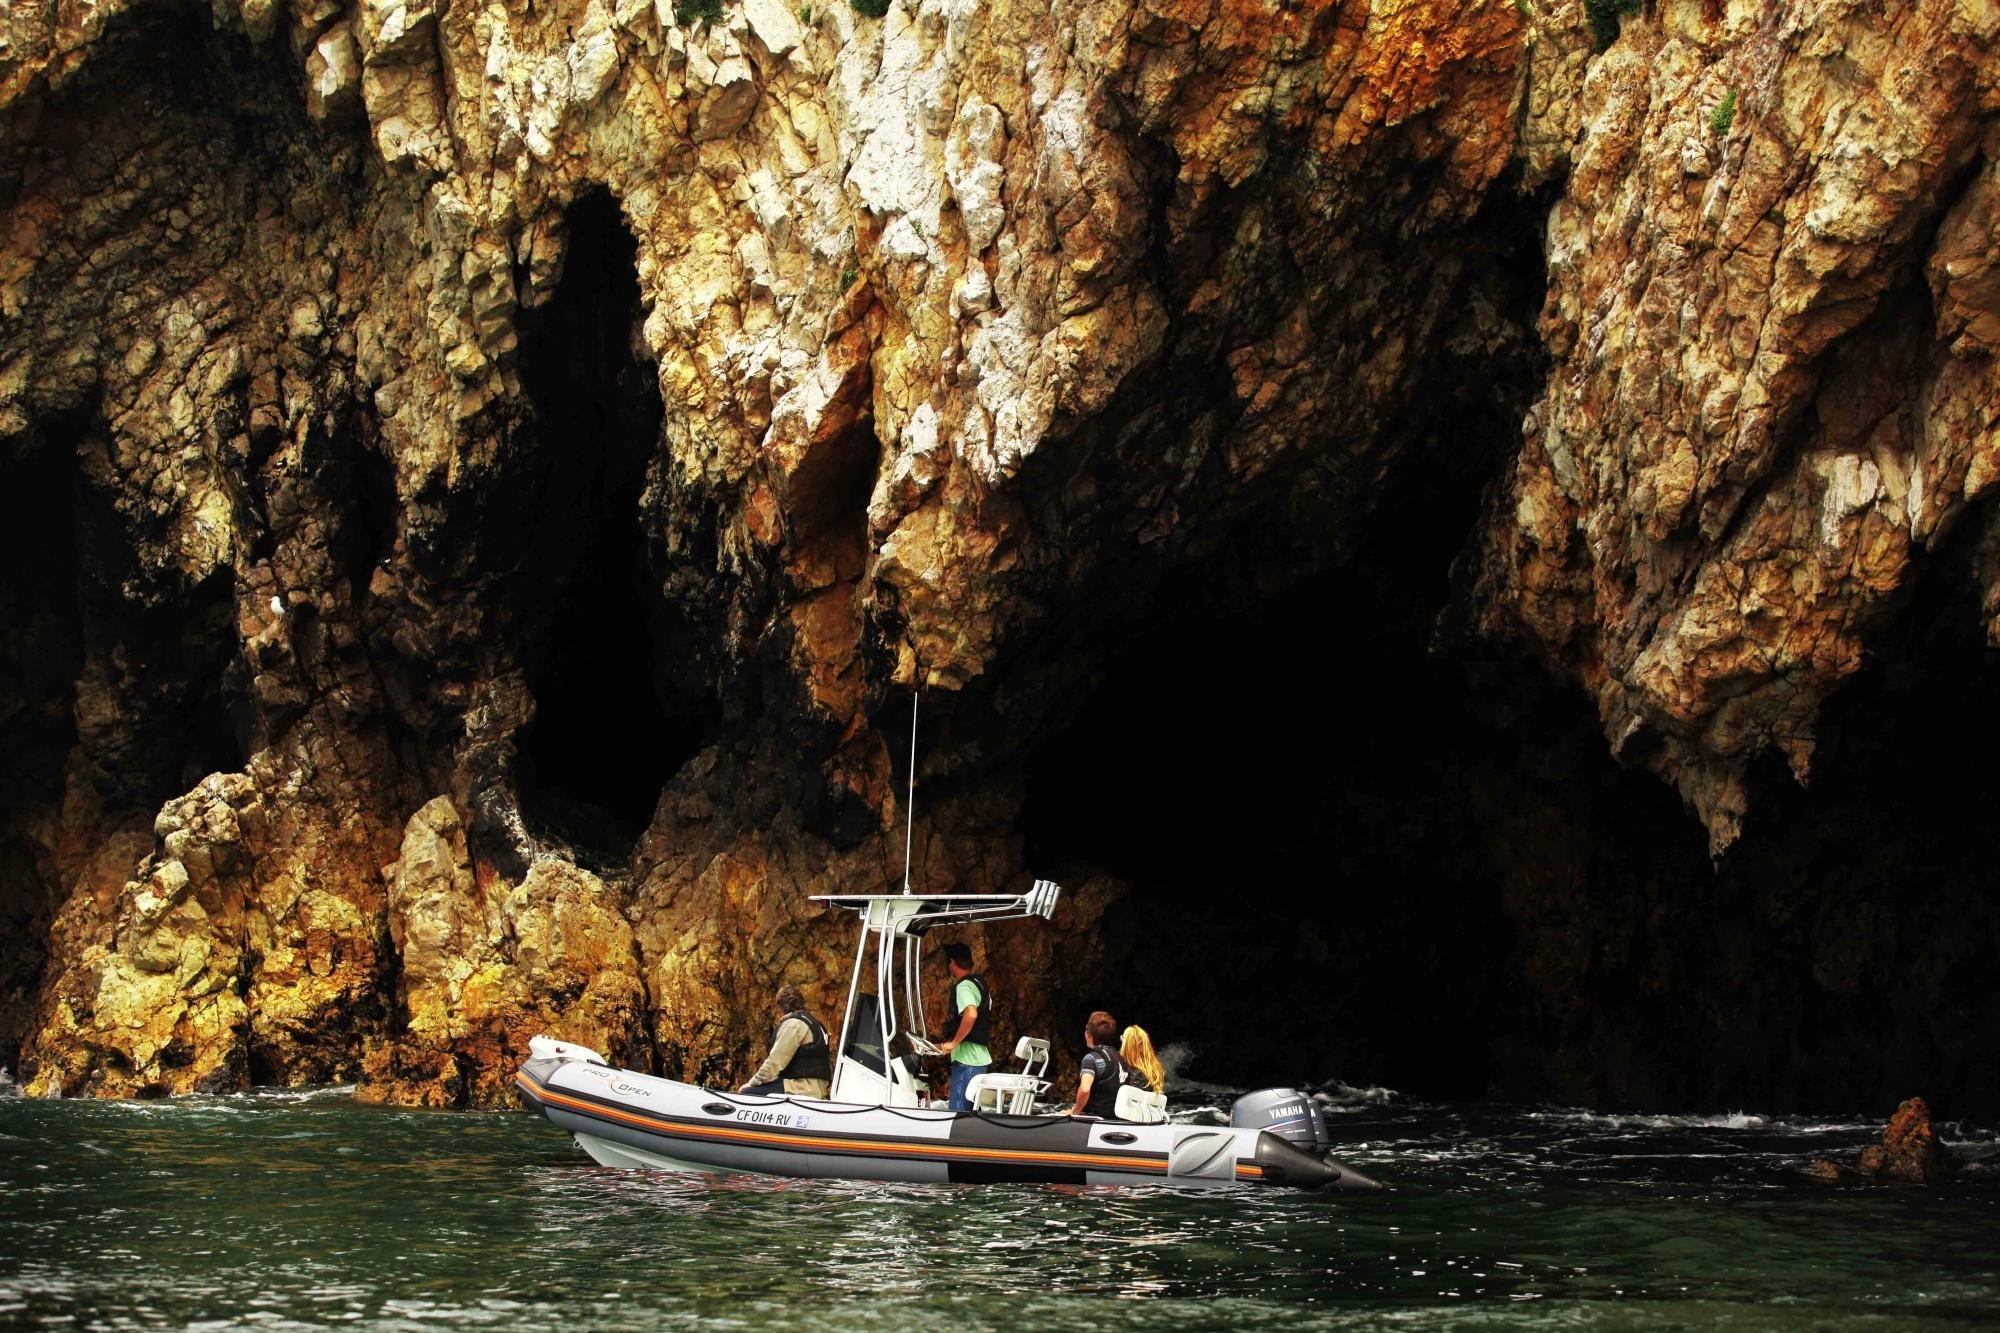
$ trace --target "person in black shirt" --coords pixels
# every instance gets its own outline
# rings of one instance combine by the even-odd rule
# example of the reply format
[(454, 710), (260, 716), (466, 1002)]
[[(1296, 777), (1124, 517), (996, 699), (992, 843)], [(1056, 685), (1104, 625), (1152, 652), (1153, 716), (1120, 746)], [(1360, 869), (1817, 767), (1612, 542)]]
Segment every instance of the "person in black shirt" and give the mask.
[(1078, 1096), (1071, 1115), (1086, 1115), (1104, 1119), (1116, 1119), (1116, 1097), (1124, 1076), (1124, 1068), (1117, 1044), (1117, 1024), (1110, 1014), (1100, 1011), (1090, 1015), (1084, 1034), (1087, 1050), (1082, 1060)]

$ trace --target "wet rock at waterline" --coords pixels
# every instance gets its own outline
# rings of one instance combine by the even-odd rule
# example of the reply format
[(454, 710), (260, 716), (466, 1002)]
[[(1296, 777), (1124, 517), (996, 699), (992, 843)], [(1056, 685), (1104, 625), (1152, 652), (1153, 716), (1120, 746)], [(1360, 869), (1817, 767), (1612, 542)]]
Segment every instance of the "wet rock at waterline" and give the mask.
[(1876, 1179), (1923, 1182), (1948, 1176), (1955, 1168), (1955, 1160), (1950, 1148), (1935, 1134), (1927, 1105), (1922, 1098), (1913, 1098), (1901, 1103), (1885, 1129), (1883, 1144), (1862, 1149), (1859, 1165), (1863, 1174)]
[(1816, 1159), (1803, 1169), (1806, 1175), (1829, 1181), (1860, 1179), (1881, 1183), (1927, 1183), (1945, 1178), (1957, 1171), (1958, 1161), (1948, 1145), (1938, 1136), (1932, 1124), (1929, 1108), (1923, 1098), (1911, 1098), (1900, 1104), (1884, 1130), (1882, 1143), (1861, 1148), (1857, 1164), (1848, 1165), (1824, 1158)]
[[(1002, 1031), (1061, 1033), (1106, 999), (1246, 1078), (1367, 1077), (1385, 1049), (1424, 1077), (1595, 1101), (1721, 1098), (1770, 1066), (1752, 1038), (1674, 1044), (1752, 1003), (1784, 1031), (1897, 1022), (1844, 1045), (1954, 1071), (1993, 1001), (1972, 884), (1922, 903), (1808, 884), (1747, 852), (1751, 887), (1726, 895), (1677, 841), (1693, 823), (1600, 776), (1607, 749), (1675, 783), (1719, 850), (1745, 829), (1760, 754), (1807, 774), (1827, 698), (1892, 624), (1926, 553), (1983, 522), (1986, 337), (1985, 20), (1934, 4), (1726, 15), (1686, 2), (1632, 16), (1604, 54), (1580, 5), (1067, 5), (725, 6), (715, 23), (657, 4), (259, 6), (226, 2), (10, 12), (0, 67), (0, 463), (16, 486), (0, 649), (0, 1040), (31, 1092), (118, 1095), (350, 1079), (384, 1100), (492, 1105), (533, 1032), (548, 1029), (642, 1068), (720, 1083), (748, 1070), (780, 981), (836, 1008), (849, 944), (811, 895), (901, 882), (910, 693), (923, 691), (913, 880), (928, 891), (990, 891), (1052, 873), (1068, 887), (1054, 930), (987, 936)], [(1126, 645), (1206, 631), (1247, 606), (1293, 631), (1196, 688), (1156, 661), (1122, 677)], [(1844, 1080), (1910, 1087), (1911, 1070), (1826, 1053), (1759, 1103), (1813, 1102)], [(1428, 643), (1439, 616), (1470, 665), (1401, 667), (1360, 689), (1358, 657)], [(1588, 696), (1587, 746), (1521, 683), (1527, 658)], [(1094, 701), (1121, 692), (1156, 704), (1109, 745), (1071, 745)], [(1190, 738), (1277, 698), (1292, 712), (1213, 746)], [(1384, 742), (1289, 748), (1323, 714)], [(1883, 1018), (1866, 1001), (1913, 975), (1910, 1006)], [(1953, 578), (1988, 586), (1986, 542)], [(1144, 797), (1162, 772), (1197, 801)], [(1697, 1043), (1724, 1067), (1687, 1074)]]

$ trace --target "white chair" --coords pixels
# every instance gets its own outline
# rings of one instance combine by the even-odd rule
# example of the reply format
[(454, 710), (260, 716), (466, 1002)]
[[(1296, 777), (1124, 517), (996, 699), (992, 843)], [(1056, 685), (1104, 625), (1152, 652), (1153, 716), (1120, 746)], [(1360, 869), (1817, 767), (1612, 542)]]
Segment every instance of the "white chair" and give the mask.
[(988, 1073), (976, 1076), (968, 1083), (967, 1094), (976, 1111), (1015, 1115), (1033, 1114), (1035, 1098), (1048, 1092), (1049, 1084), (1044, 1077), (1050, 1058), (1049, 1042), (1045, 1039), (1021, 1037), (1013, 1054), (1024, 1063), (1021, 1071), (1012, 1073)]
[(1153, 1093), (1137, 1085), (1124, 1085), (1118, 1091), (1115, 1103), (1115, 1113), (1120, 1120), (1144, 1124), (1162, 1123), (1167, 1120), (1167, 1099), (1163, 1093)]

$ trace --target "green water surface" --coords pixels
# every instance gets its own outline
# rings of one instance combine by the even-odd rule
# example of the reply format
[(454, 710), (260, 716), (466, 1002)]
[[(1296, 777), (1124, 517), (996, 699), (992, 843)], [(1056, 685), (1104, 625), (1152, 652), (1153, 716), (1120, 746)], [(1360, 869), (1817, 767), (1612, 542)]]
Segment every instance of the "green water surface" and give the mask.
[[(1347, 1159), (1395, 1187), (1380, 1197), (1312, 1196), (1254, 1188), (1211, 1194), (1156, 1187), (1118, 1191), (1041, 1186), (911, 1186), (611, 1171), (594, 1165), (560, 1132), (531, 1113), (432, 1114), (360, 1106), (335, 1090), (139, 1103), (0, 1101), (0, 1323), (96, 1327), (638, 1328), (711, 1327), (1334, 1327), (2000, 1327), (2000, 1193), (1992, 1169), (1930, 1191), (1816, 1185), (1796, 1173), (1806, 1159), (1859, 1146), (1871, 1127), (1747, 1117), (1608, 1117), (1552, 1109), (1415, 1106), (1380, 1096), (1346, 1098), (1335, 1118)], [(2000, 1156), (1993, 1134), (1954, 1126), (1976, 1158)]]

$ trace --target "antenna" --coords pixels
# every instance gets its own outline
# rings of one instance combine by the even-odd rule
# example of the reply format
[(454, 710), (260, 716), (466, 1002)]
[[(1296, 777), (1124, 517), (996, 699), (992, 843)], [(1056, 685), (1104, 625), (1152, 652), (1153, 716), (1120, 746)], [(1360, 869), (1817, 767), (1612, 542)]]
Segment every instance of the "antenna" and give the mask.
[(906, 848), (904, 882), (902, 892), (908, 895), (910, 875), (914, 820), (914, 798), (918, 700), (921, 684), (913, 686), (911, 737), (908, 788), (908, 798), (906, 802)]

